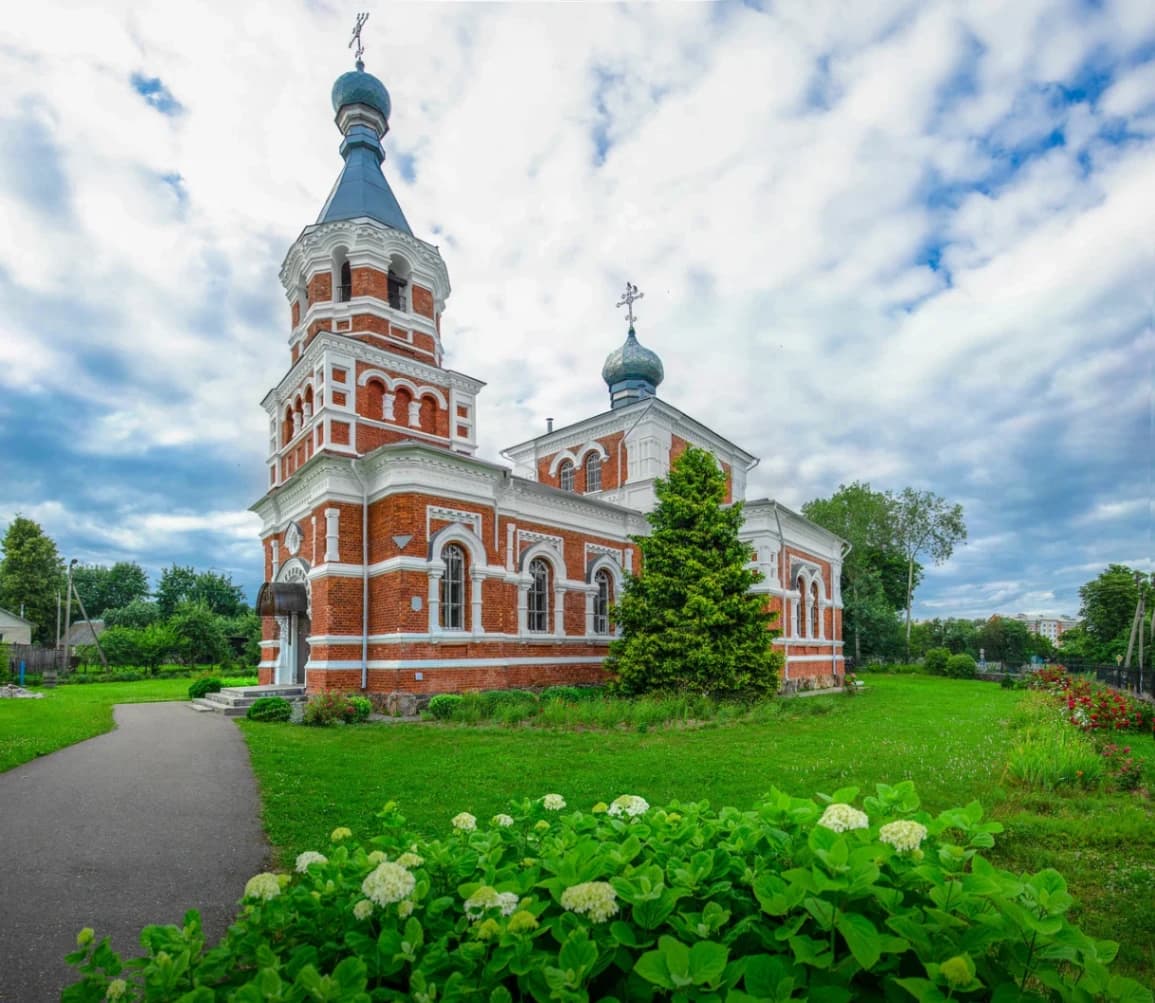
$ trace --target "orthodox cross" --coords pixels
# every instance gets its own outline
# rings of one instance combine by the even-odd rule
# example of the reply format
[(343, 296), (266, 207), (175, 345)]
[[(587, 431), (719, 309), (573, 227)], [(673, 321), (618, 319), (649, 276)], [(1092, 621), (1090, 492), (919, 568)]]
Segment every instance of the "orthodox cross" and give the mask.
[(636, 319), (633, 309), (633, 303), (637, 300), (644, 298), (644, 293), (639, 292), (637, 286), (627, 282), (626, 286), (626, 290), (621, 300), (615, 305), (618, 307), (626, 306), (628, 311), (628, 317), (630, 328), (634, 328), (634, 323)]
[(356, 20), (349, 46), (351, 49), (356, 44), (355, 59), (359, 64), (362, 60), (362, 56), (364, 51), (364, 47), (361, 38), (361, 32), (362, 28), (369, 16), (369, 12), (364, 12), (356, 15)]

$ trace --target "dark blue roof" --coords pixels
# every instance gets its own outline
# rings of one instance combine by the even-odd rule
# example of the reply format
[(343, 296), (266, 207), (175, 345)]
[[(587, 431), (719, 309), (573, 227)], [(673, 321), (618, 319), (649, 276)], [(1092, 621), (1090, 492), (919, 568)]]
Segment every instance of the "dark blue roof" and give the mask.
[(375, 130), (365, 125), (355, 125), (350, 127), (341, 146), (341, 152), (346, 164), (316, 222), (321, 223), (363, 217), (368, 217), (412, 236), (412, 231), (381, 169), (384, 154)]
[(664, 370), (659, 356), (654, 352), (642, 346), (637, 340), (634, 328), (630, 326), (625, 344), (607, 355), (603, 368), (602, 375), (604, 380), (612, 390), (616, 385), (630, 380), (641, 381), (651, 386), (651, 392), (664, 380)]

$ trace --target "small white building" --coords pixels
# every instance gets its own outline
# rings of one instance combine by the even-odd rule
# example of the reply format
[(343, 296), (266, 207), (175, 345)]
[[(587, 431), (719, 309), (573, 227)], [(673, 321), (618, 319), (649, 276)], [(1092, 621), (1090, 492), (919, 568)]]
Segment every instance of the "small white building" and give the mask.
[(20, 616), (0, 607), (0, 643), (13, 644), (31, 644), (34, 624)]

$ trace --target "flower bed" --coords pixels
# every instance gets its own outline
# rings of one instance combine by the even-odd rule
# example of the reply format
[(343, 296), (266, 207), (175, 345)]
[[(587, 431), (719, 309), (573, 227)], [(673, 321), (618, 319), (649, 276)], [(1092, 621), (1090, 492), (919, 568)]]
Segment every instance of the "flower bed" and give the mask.
[(986, 820), (977, 802), (933, 816), (921, 811), (912, 782), (860, 799), (852, 787), (812, 801), (773, 790), (749, 811), (695, 804), (653, 807), (639, 795), (623, 795), (586, 811), (570, 811), (559, 793), (520, 803), (484, 822), (464, 811), (447, 820), (442, 839), (418, 840), (392, 804), (380, 813), (382, 833), (360, 844), (344, 826), (333, 831), (327, 849), (299, 854), (292, 874), (258, 874), (247, 885), (239, 917), (218, 947), (206, 952), (197, 913), (189, 912), (183, 927), (147, 927), (141, 937), (148, 956), (125, 964), (87, 929), (69, 960), (84, 977), (64, 993), (64, 1003), (104, 1000), (258, 1001), (267, 999), (348, 1001), (561, 1000), (810, 1000), (993, 998), (1152, 1000), (1151, 991), (1107, 971), (1118, 945), (1088, 937), (1066, 918), (1073, 903), (1062, 877), (1051, 869), (1024, 877), (996, 868), (983, 856), (1002, 827)]
[(1121, 692), (1083, 676), (1070, 676), (1061, 666), (1050, 666), (1032, 674), (1031, 687), (1049, 692), (1065, 703), (1068, 722), (1084, 731), (1095, 732), (1144, 731), (1155, 732), (1155, 705)]

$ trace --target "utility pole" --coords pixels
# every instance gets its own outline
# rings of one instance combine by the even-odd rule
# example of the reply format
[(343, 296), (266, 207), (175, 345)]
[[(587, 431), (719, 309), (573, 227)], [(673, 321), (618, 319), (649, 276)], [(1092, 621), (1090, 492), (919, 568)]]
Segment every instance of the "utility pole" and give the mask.
[(73, 591), (82, 615), (88, 624), (102, 661), (103, 667), (107, 673), (109, 667), (95, 628), (84, 607), (83, 601), (78, 592), (73, 584)]
[(72, 579), (72, 573), (74, 566), (79, 562), (74, 557), (69, 563), (67, 575), (65, 616), (63, 636), (63, 664), (58, 671), (67, 671), (69, 656), (68, 636), (71, 623), (71, 601), (73, 592)]
[(61, 611), (62, 599), (59, 590), (56, 597), (56, 630), (55, 634), (56, 640), (56, 648), (59, 650), (61, 639)]

